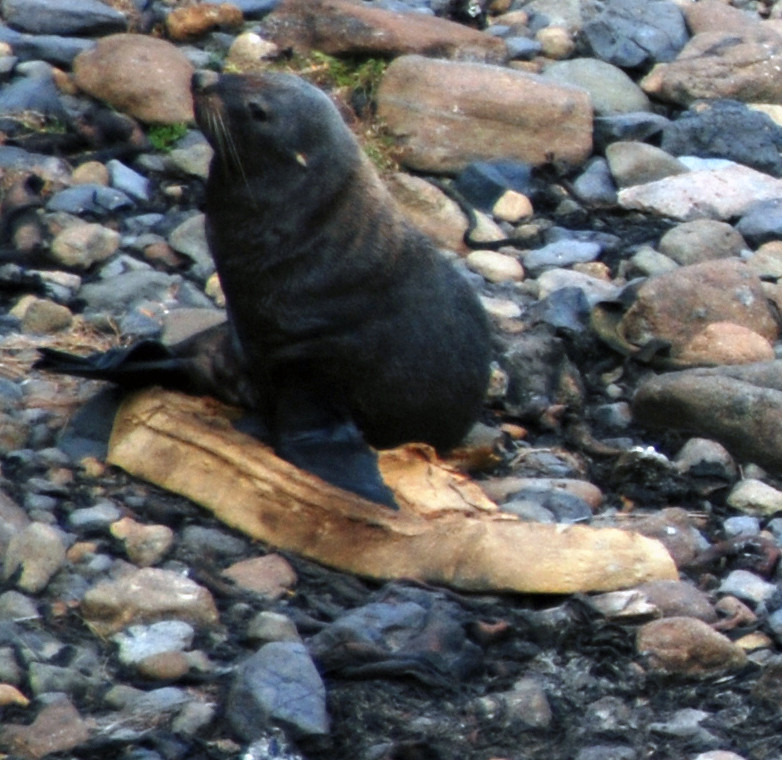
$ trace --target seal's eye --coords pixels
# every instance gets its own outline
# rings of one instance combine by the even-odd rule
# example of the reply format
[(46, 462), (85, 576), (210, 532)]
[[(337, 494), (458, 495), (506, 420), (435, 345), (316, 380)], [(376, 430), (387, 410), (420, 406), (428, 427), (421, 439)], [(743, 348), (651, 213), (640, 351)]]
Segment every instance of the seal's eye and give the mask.
[(253, 119), (258, 122), (266, 122), (269, 118), (269, 114), (267, 108), (261, 103), (252, 100), (248, 102), (248, 110)]

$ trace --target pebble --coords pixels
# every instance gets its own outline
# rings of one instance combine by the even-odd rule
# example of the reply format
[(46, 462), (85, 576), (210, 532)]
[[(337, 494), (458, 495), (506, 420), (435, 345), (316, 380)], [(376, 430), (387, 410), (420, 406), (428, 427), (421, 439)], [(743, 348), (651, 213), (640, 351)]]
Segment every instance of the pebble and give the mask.
[(745, 570), (738, 569), (731, 572), (722, 582), (719, 588), (720, 593), (732, 595), (756, 605), (766, 602), (778, 591), (775, 584), (764, 581), (757, 575)]
[(165, 525), (145, 525), (137, 522), (129, 517), (124, 517), (111, 525), (111, 534), (122, 542), (128, 557), (133, 563), (141, 567), (149, 567), (160, 563), (171, 547), (174, 541), (174, 534), (171, 528)]
[(15, 584), (21, 591), (36, 593), (45, 589), (51, 579), (65, 564), (65, 538), (55, 527), (38, 522), (33, 522), (12, 536), (8, 544), (3, 561), (3, 579), (8, 580), (18, 574)]
[(550, 725), (553, 716), (551, 707), (542, 684), (533, 677), (526, 677), (519, 680), (510, 691), (494, 693), (481, 697), (474, 702), (474, 709), (491, 723), (499, 721), (516, 726), (523, 726), (535, 728), (546, 728)]
[(105, 500), (91, 507), (76, 509), (69, 514), (68, 521), (70, 527), (74, 530), (84, 533), (107, 530), (109, 526), (120, 518), (121, 512), (118, 506), (111, 501)]
[(687, 169), (684, 165), (668, 153), (654, 146), (643, 142), (617, 141), (606, 147), (605, 156), (614, 181), (618, 188), (623, 188), (648, 183), (674, 175), (685, 173)]
[(120, 236), (118, 232), (96, 223), (76, 223), (62, 230), (53, 240), (51, 246), (51, 254), (57, 263), (66, 268), (85, 270), (97, 263), (106, 260), (116, 252), (120, 243)]
[(246, 634), (248, 638), (257, 643), (268, 643), (274, 641), (302, 641), (293, 621), (284, 615), (268, 611), (260, 611), (248, 624)]
[(601, 246), (597, 243), (584, 241), (562, 240), (548, 245), (536, 250), (528, 251), (523, 257), (524, 268), (536, 275), (547, 269), (558, 269), (582, 262), (594, 261), (601, 254)]
[(489, 250), (476, 250), (467, 255), (466, 262), (468, 267), (482, 276), (490, 282), (496, 283), (521, 281), (524, 277), (524, 270), (520, 262), (512, 256)]
[(290, 592), (291, 588), (296, 585), (297, 577), (295, 572), (288, 561), (278, 554), (269, 554), (264, 556), (243, 560), (230, 566), (223, 571), (223, 575), (241, 587), (254, 592), (270, 600), (276, 599)]
[(326, 707), (326, 690), (305, 646), (297, 642), (273, 642), (264, 645), (237, 669), (228, 698), (228, 719), (238, 734), (249, 742), (261, 737), (272, 721), (286, 726), (296, 737), (308, 737), (327, 734), (329, 723)]
[(699, 219), (677, 225), (664, 234), (658, 244), (659, 251), (677, 263), (683, 266), (713, 259), (737, 257), (747, 248), (747, 244), (739, 231), (728, 223), (709, 219)]
[(782, 492), (759, 480), (746, 477), (735, 485), (726, 499), (726, 503), (731, 507), (746, 514), (760, 517), (772, 515), (782, 509)]
[(21, 324), (22, 331), (29, 334), (48, 334), (67, 330), (73, 324), (73, 315), (68, 307), (48, 299), (34, 298), (24, 308)]
[(554, 62), (545, 68), (542, 76), (558, 84), (576, 87), (587, 92), (596, 115), (602, 116), (651, 110), (650, 102), (644, 93), (623, 70), (607, 62), (589, 58), (573, 58), (568, 60)]
[(637, 635), (636, 646), (638, 653), (644, 656), (653, 670), (695, 677), (707, 677), (742, 667), (746, 661), (746, 654), (725, 636), (713, 630), (707, 623), (690, 617), (669, 617), (647, 623), (640, 628)]
[(99, 635), (109, 635), (129, 625), (172, 618), (200, 626), (211, 626), (218, 622), (218, 613), (211, 595), (207, 590), (185, 577), (172, 571), (154, 568), (144, 568), (133, 572), (115, 581), (103, 581), (89, 590), (82, 601), (82, 612), (90, 627)]
[(112, 636), (112, 640), (119, 646), (119, 661), (127, 665), (137, 664), (150, 656), (168, 652), (182, 652), (190, 648), (195, 634), (195, 630), (192, 625), (181, 620), (164, 620), (150, 625), (131, 625), (123, 631)]
[(36, 760), (55, 753), (71, 751), (88, 741), (90, 733), (87, 725), (69, 699), (63, 695), (52, 695), (50, 700), (45, 702), (30, 725), (21, 725), (8, 722), (3, 726), (2, 737), (3, 744), (19, 756)]

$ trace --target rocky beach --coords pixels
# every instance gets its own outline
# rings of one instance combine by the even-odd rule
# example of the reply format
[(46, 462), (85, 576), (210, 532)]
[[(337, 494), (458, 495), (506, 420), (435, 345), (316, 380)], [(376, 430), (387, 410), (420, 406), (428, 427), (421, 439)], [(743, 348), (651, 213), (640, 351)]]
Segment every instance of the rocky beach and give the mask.
[[(150, 760), (419, 760), (764, 760), (782, 757), (782, 432), (782, 76), (782, 3), (763, 0), (236, 0), (230, 4), (167, 0), (0, 0), (0, 757)], [(409, 220), (429, 235), (478, 292), (492, 322), (492, 378), (481, 420), (449, 462), (468, 474), (496, 525), (511, 522), (533, 539), (479, 560), (448, 534), (460, 561), (443, 573), (422, 555), (419, 564), (359, 561), (358, 537), (392, 524), (409, 544), (420, 523), (348, 509), (345, 557), (322, 556), (242, 530), (186, 487), (139, 476), (107, 447), (121, 392), (104, 383), (34, 369), (43, 347), (84, 355), (153, 338), (169, 345), (225, 320), (225, 303), (205, 238), (203, 202), (212, 149), (194, 124), (190, 79), (198, 69), (237, 73), (274, 69), (299, 74), (328, 92)], [(248, 502), (241, 462), (221, 496), (233, 513), (277, 514), (274, 494)], [(648, 567), (622, 548), (638, 540), (664, 562)], [(149, 448), (141, 456), (173, 470), (167, 449)], [(534, 572), (510, 583), (502, 568), (516, 562)], [(197, 482), (186, 457), (177, 465), (178, 483)], [(574, 558), (558, 554), (571, 538)]]

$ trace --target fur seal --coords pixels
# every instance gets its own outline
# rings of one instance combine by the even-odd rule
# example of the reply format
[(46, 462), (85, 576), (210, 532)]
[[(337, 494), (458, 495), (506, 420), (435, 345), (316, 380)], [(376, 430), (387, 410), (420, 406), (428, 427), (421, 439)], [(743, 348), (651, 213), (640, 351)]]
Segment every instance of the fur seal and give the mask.
[[(479, 415), (489, 378), (490, 338), (487, 317), (473, 289), (424, 235), (406, 221), (327, 94), (295, 75), (271, 72), (246, 76), (199, 71), (193, 75), (192, 86), (197, 124), (215, 150), (205, 191), (206, 233), (227, 302), (228, 318), (236, 340), (212, 337), (212, 344), (236, 354), (220, 366), (240, 367), (252, 396), (249, 402), (269, 428), (272, 443), (279, 455), (335, 484), (392, 507), (394, 498), (381, 480), (373, 450), (419, 440), (445, 451), (458, 443)], [(176, 348), (162, 356), (148, 347), (140, 357), (155, 360), (173, 382), (195, 371), (199, 389), (211, 372), (195, 355), (191, 341), (179, 357)], [(111, 362), (116, 380), (133, 365), (132, 356), (116, 355)]]
[(230, 319), (259, 392), (258, 406), (271, 423), (275, 446), (285, 457), (311, 470), (324, 471), (317, 461), (321, 456), (332, 465), (328, 450), (337, 441), (348, 450), (358, 451), (366, 442), (379, 449), (410, 441), (424, 441), (444, 451), (458, 443), (479, 415), (489, 378), (490, 338), (485, 312), (471, 286), (403, 216), (327, 94), (297, 76), (273, 72), (251, 75), (223, 75), (202, 71), (194, 73), (192, 85), (197, 123), (215, 151), (208, 180), (205, 206), (207, 237), (226, 298)]

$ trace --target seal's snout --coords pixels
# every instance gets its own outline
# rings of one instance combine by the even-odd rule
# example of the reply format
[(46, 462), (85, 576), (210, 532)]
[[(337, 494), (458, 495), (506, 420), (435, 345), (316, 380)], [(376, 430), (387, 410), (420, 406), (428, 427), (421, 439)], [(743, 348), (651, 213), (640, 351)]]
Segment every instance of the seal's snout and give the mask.
[(194, 94), (202, 92), (207, 88), (217, 83), (219, 76), (216, 72), (205, 69), (201, 69), (194, 72), (191, 79), (191, 89)]

